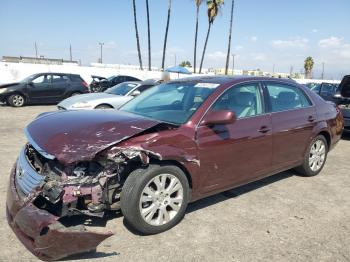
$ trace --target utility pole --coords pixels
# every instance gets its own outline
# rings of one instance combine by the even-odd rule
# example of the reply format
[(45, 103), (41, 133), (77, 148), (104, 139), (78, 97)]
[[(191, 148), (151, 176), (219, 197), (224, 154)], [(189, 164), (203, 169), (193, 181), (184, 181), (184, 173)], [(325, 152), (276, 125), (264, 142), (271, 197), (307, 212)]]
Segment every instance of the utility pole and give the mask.
[(275, 64), (273, 64), (273, 77), (275, 73)]
[(35, 48), (35, 55), (37, 59), (38, 57), (38, 53), (36, 40), (34, 44)]
[(293, 71), (293, 65), (291, 65), (290, 70), (290, 79), (292, 77)]
[(174, 56), (175, 62), (174, 66), (178, 65), (177, 64), (177, 55), (175, 53)]
[(232, 54), (232, 75), (234, 75), (234, 71), (235, 61), (235, 54)]
[(324, 78), (324, 74), (325, 64), (326, 63), (322, 62), (322, 71), (321, 78), (323, 81)]
[(71, 43), (69, 48), (70, 54), (70, 61), (72, 61), (72, 52)]
[(103, 47), (104, 43), (103, 42), (99, 42), (100, 48), (100, 62), (102, 65), (103, 61)]

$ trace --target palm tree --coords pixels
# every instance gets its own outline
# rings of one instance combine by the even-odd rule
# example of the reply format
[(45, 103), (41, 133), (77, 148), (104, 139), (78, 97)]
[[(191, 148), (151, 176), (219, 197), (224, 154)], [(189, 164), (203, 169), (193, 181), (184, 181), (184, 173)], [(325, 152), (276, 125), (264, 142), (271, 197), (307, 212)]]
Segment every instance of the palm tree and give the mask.
[(211, 27), (217, 15), (219, 10), (224, 3), (224, 0), (207, 0), (207, 12), (209, 25), (208, 23), (208, 29), (207, 33), (204, 47), (201, 60), (200, 66), (199, 73), (201, 73), (204, 59), (205, 54), (208, 41), (210, 33)]
[(196, 67), (197, 45), (198, 29), (199, 10), (201, 3), (202, 5), (203, 0), (195, 0), (196, 8), (196, 20), (195, 35), (194, 52), (194, 56), (193, 65), (194, 73), (196, 73)]
[(148, 68), (150, 72), (151, 70), (151, 45), (150, 28), (150, 24), (149, 7), (149, 2), (150, 1), (146, 0), (146, 5), (147, 17), (148, 33)]
[(169, 0), (168, 3), (168, 11), (167, 20), (165, 36), (164, 40), (163, 51), (162, 64), (161, 68), (164, 69), (165, 57), (167, 41), (169, 25), (170, 21), (171, 7), (172, 0)]
[(234, 6), (234, 0), (232, 0), (231, 11), (230, 25), (229, 34), (228, 48), (226, 60), (225, 73), (226, 76), (228, 74), (228, 70), (230, 57), (231, 39), (232, 33), (233, 14)]
[(137, 23), (136, 6), (135, 0), (133, 0), (133, 9), (134, 17), (134, 21), (136, 36), (137, 43), (138, 55), (139, 59), (140, 69), (143, 70), (141, 54), (140, 47), (139, 37)]
[(307, 78), (312, 78), (312, 71), (314, 64), (313, 58), (309, 56), (309, 57), (306, 58), (304, 62), (305, 76)]

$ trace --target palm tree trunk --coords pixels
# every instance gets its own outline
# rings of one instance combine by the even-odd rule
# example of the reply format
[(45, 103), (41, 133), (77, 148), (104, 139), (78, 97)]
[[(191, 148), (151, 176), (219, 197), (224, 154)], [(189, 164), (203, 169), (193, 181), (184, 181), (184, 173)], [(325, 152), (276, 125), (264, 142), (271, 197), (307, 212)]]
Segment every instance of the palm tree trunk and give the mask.
[[(226, 76), (228, 74), (228, 70), (230, 57), (231, 39), (232, 35), (232, 30), (233, 16), (234, 4), (234, 0), (232, 0), (231, 13), (230, 24), (229, 37), (228, 48), (226, 60), (225, 73)], [(233, 72), (232, 73), (233, 75)]]
[(212, 23), (209, 23), (207, 34), (204, 47), (203, 50), (201, 61), (200, 66), (199, 73), (203, 72), (202, 71), (202, 68), (205, 54), (206, 50), (207, 44), (209, 37)]
[(140, 69), (143, 70), (141, 54), (139, 38), (137, 23), (136, 8), (135, 0), (133, 0), (133, 9), (134, 17), (134, 21), (136, 36), (137, 43), (138, 55), (139, 59)]
[(197, 6), (196, 15), (196, 24), (195, 35), (194, 52), (194, 58), (193, 65), (194, 73), (196, 73), (196, 62), (197, 56), (196, 58), (197, 54), (197, 43), (198, 31), (198, 27), (199, 11), (199, 6)]
[(164, 40), (163, 51), (162, 64), (161, 68), (164, 69), (165, 57), (167, 41), (169, 25), (170, 21), (171, 7), (171, 2), (173, 1), (169, 0), (168, 5), (168, 11), (167, 22), (165, 36)]
[(151, 70), (151, 43), (150, 28), (150, 24), (149, 7), (149, 2), (150, 1), (146, 0), (147, 19), (148, 31), (148, 68), (150, 72)]

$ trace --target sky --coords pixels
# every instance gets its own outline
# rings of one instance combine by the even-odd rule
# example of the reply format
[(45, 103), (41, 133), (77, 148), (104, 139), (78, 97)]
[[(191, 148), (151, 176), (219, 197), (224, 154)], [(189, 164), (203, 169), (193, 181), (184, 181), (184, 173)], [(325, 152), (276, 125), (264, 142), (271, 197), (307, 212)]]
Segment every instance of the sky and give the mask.
[[(320, 77), (323, 63), (325, 68), (325, 76), (330, 79), (339, 79), (342, 75), (350, 73), (350, 21), (349, 16), (350, 0), (235, 0), (231, 51), (235, 54), (235, 69), (260, 69), (266, 71), (285, 72), (289, 72), (292, 66), (294, 72), (301, 72), (306, 56), (312, 56), (314, 60), (314, 77)], [(35, 56), (34, 42), (37, 42), (38, 54), (46, 57), (69, 59), (69, 45), (72, 46), (73, 58), (85, 64), (97, 61), (100, 55), (99, 41), (105, 43), (103, 50), (103, 63), (138, 64), (138, 60), (132, 8), (132, 0), (0, 0), (0, 56)], [(172, 8), (167, 48), (166, 66), (171, 66), (184, 60), (189, 60), (193, 65), (193, 53), (195, 22), (195, 7), (194, 0), (172, 0)], [(226, 0), (224, 5), (213, 25), (204, 62), (204, 67), (221, 68), (225, 66), (228, 38), (231, 0)], [(167, 13), (168, 0), (149, 0), (151, 20), (152, 66), (160, 68)], [(139, 31), (143, 64), (148, 64), (147, 41), (147, 30), (145, 0), (136, 0)], [(199, 64), (208, 25), (205, 0), (200, 10), (197, 65)]]

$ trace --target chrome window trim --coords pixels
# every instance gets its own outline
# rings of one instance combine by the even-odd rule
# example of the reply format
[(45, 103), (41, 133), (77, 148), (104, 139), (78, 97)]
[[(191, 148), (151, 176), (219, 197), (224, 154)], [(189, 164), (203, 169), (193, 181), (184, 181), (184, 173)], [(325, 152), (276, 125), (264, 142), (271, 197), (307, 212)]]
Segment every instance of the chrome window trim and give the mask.
[(24, 128), (26, 129), (24, 131), (28, 141), (36, 150), (39, 153), (44, 157), (51, 160), (55, 159), (55, 156), (52, 155), (48, 153), (39, 146), (33, 139), (30, 134), (28, 130), (28, 128)]

